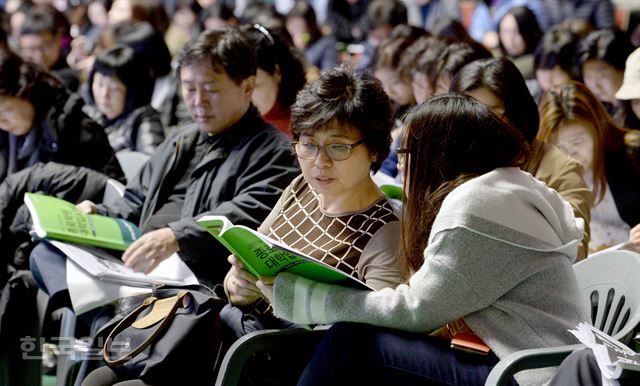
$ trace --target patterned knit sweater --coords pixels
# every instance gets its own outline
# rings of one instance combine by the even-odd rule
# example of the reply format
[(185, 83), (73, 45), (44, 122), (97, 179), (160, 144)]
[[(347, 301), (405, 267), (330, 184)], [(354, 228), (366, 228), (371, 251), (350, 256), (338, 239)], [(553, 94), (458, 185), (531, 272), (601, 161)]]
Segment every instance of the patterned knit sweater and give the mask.
[[(280, 274), (275, 282), (272, 303), (277, 316), (299, 323), (334, 323), (340, 321), (358, 322), (410, 331), (428, 333), (460, 317), (501, 358), (518, 350), (576, 343), (567, 329), (588, 318), (572, 267), (582, 234), (581, 219), (575, 219), (570, 205), (554, 191), (530, 175), (515, 168), (500, 168), (465, 183), (453, 190), (445, 199), (433, 225), (425, 255), (425, 263), (412, 277), (407, 285), (403, 284), (394, 289), (369, 292), (316, 283), (290, 274)], [(541, 384), (549, 374), (537, 371), (520, 373), (515, 379), (521, 384)]]
[(375, 289), (394, 287), (401, 282), (402, 267), (396, 255), (400, 239), (398, 217), (389, 201), (383, 197), (369, 207), (359, 212), (341, 213), (336, 215), (324, 213), (321, 208), (319, 194), (309, 186), (300, 175), (285, 191), (271, 213), (260, 227), (259, 231), (363, 281)]

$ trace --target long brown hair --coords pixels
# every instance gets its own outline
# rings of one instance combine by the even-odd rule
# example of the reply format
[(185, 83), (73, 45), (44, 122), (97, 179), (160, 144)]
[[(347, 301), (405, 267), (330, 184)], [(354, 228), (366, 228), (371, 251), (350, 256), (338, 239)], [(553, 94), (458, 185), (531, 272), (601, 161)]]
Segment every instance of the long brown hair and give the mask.
[(413, 108), (405, 119), (406, 132), (402, 152), (408, 156), (408, 164), (405, 170), (405, 191), (409, 194), (402, 223), (402, 255), (410, 274), (423, 264), (423, 255), (432, 225), (444, 199), (456, 187), (469, 180), (499, 167), (518, 166), (526, 159), (527, 148), (526, 141), (521, 132), (492, 113), (487, 107), (468, 96), (463, 95), (448, 94), (432, 98), (426, 102)]
[(554, 142), (557, 138), (559, 129), (563, 126), (570, 123), (577, 123), (585, 127), (590, 133), (594, 142), (592, 171), (594, 184), (594, 194), (596, 198), (596, 203), (603, 199), (606, 188), (605, 163), (606, 153), (624, 152), (624, 135), (628, 131), (616, 125), (601, 103), (583, 83), (572, 82), (566, 85), (550, 89), (543, 98), (540, 105), (540, 127), (537, 139), (548, 142)]

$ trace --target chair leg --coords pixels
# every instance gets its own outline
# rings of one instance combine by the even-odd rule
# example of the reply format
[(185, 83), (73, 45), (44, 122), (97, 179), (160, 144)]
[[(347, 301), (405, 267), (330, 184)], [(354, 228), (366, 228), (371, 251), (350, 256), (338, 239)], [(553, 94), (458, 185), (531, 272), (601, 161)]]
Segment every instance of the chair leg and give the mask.
[(58, 357), (56, 375), (56, 386), (63, 386), (67, 385), (67, 379), (70, 374), (74, 361), (71, 357), (72, 354), (73, 356), (75, 337), (76, 315), (70, 309), (66, 308), (63, 311), (59, 336), (60, 340), (60, 353)]

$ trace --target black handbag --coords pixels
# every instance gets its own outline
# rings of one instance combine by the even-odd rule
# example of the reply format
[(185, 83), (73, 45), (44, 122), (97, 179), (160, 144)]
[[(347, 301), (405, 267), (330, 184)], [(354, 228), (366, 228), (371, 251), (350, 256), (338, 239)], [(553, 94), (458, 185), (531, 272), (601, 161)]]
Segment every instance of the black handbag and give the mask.
[(172, 288), (160, 287), (138, 307), (121, 320), (109, 334), (104, 345), (104, 359), (117, 375), (119, 380), (132, 379), (140, 379), (147, 383), (155, 385), (172, 384), (212, 384), (214, 380), (214, 368), (222, 349), (219, 311), (226, 303), (205, 286), (190, 286), (182, 288)]

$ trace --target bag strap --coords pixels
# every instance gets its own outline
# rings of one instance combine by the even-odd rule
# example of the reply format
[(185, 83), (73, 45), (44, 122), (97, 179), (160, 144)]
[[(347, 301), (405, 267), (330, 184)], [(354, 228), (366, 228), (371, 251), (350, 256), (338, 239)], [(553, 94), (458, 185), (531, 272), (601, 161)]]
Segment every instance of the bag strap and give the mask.
[(112, 342), (114, 337), (131, 325), (135, 321), (137, 316), (145, 309), (150, 306), (158, 300), (156, 297), (149, 297), (138, 307), (117, 324), (108, 336), (105, 342), (103, 356), (107, 364), (111, 366), (116, 366), (124, 364), (142, 352), (163, 332), (167, 329), (176, 313), (183, 303), (182, 299), (190, 293), (181, 289), (176, 296), (177, 298), (173, 306), (167, 315), (149, 337), (137, 347), (133, 349), (130, 353), (124, 355), (116, 359), (112, 359), (109, 353), (111, 349)]

